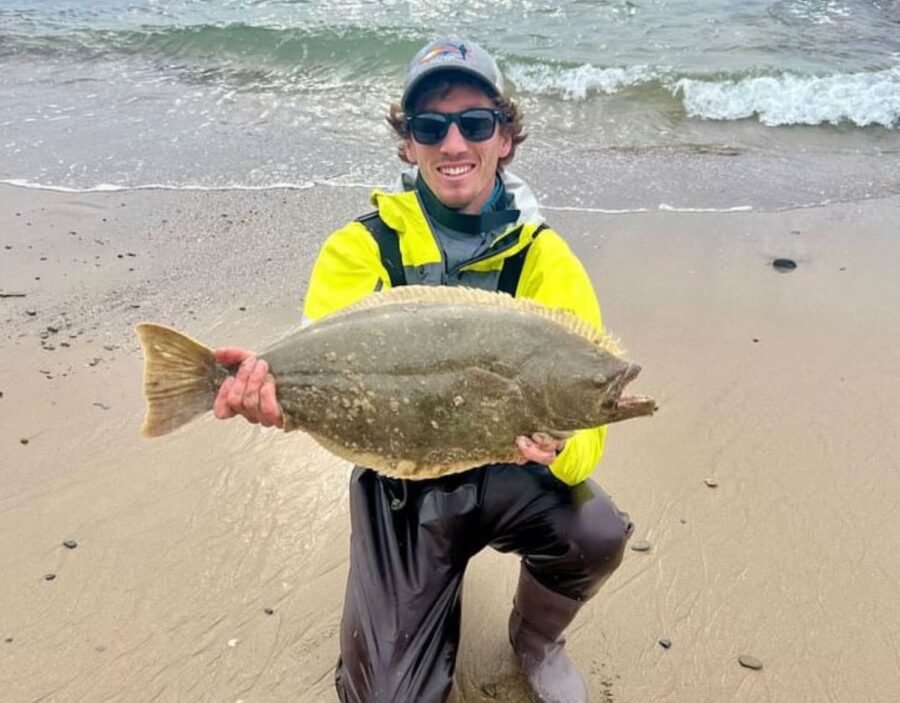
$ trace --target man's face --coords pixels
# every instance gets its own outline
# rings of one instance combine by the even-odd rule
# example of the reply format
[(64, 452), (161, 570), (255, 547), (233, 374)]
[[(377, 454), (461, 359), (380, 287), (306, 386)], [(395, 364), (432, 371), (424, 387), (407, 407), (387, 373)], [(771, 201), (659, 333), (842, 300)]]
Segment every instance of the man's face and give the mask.
[[(498, 124), (491, 139), (480, 142), (468, 141), (461, 135), (457, 124), (451, 124), (447, 136), (437, 145), (424, 145), (408, 137), (405, 146), (406, 156), (410, 162), (417, 165), (427, 185), (443, 204), (450, 208), (457, 209), (467, 214), (478, 214), (493, 190), (499, 160), (510, 153), (512, 139)], [(419, 107), (418, 112), (428, 111), (453, 113), (472, 108), (495, 108), (495, 104), (487, 94), (473, 86), (460, 85), (452, 87), (445, 95), (427, 101)]]

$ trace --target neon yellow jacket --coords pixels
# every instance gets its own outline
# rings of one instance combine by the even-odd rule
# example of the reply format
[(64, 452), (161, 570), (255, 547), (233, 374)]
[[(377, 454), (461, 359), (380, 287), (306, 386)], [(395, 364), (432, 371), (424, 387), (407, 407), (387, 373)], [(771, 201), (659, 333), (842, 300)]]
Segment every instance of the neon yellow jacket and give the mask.
[[(303, 311), (305, 321), (314, 321), (356, 302), (376, 290), (390, 288), (390, 278), (381, 261), (378, 245), (363, 224), (354, 221), (331, 234), (325, 242), (314, 265)], [(598, 328), (602, 328), (601, 313), (593, 287), (582, 265), (559, 235), (550, 229), (546, 229), (534, 240), (525, 260), (515, 296), (533, 299), (547, 306), (569, 310)], [(385, 223), (397, 232), (404, 268), (443, 265), (440, 247), (432, 233), (415, 192), (409, 190), (398, 193), (373, 192), (371, 199)], [(550, 467), (559, 479), (571, 485), (579, 484), (592, 473), (602, 455), (606, 427), (577, 431)], [(462, 268), (482, 271), (499, 270), (504, 260), (529, 244), (539, 224), (535, 209), (532, 213), (522, 213), (529, 221), (513, 223), (496, 241), (495, 246), (518, 234), (518, 242), (500, 253)], [(503, 174), (508, 187), (511, 175)]]

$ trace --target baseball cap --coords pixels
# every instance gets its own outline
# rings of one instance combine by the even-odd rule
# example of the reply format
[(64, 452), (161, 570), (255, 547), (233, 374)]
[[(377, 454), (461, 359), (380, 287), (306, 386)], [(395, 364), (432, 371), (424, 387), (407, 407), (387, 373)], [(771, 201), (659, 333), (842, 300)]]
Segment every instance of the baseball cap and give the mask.
[(401, 106), (404, 111), (408, 110), (408, 101), (416, 89), (424, 78), (437, 72), (450, 71), (466, 73), (480, 80), (491, 95), (495, 97), (503, 94), (504, 85), (502, 75), (496, 61), (481, 47), (473, 42), (450, 36), (439, 38), (431, 42), (418, 51), (411, 61), (404, 83)]

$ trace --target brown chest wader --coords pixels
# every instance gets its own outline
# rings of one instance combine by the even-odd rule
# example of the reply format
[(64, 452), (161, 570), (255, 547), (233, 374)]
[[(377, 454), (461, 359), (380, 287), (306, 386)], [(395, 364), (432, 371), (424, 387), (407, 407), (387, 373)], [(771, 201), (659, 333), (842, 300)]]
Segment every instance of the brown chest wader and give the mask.
[[(388, 479), (365, 467), (354, 467), (349, 490), (351, 524), (350, 567), (340, 634), (340, 655), (335, 676), (338, 697), (345, 703), (441, 703), (449, 697), (459, 641), (462, 581), (468, 561), (486, 546), (522, 556), (519, 587), (510, 621), (510, 639), (539, 701), (586, 701), (585, 685), (563, 651), (562, 633), (584, 601), (590, 598), (620, 563), (632, 525), (593, 480), (571, 488), (554, 477), (546, 466), (500, 464), (432, 480), (412, 481)], [(396, 234), (376, 217), (360, 218), (378, 242), (383, 263), (395, 286), (406, 282)], [(505, 261), (499, 288), (514, 294), (528, 248)]]

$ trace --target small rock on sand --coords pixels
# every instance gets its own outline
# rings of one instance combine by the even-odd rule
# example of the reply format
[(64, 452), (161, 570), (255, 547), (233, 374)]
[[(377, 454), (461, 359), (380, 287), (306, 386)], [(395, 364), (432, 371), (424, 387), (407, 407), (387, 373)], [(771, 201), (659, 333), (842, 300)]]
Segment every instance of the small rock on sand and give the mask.
[(659, 645), (663, 647), (664, 649), (668, 649), (671, 647), (672, 643), (670, 639), (666, 638), (662, 638), (658, 640)]
[(738, 661), (741, 666), (754, 670), (761, 670), (763, 666), (762, 662), (756, 658), (750, 655), (741, 655), (738, 657)]
[(772, 262), (772, 266), (778, 271), (783, 273), (792, 271), (797, 268), (797, 264), (794, 260), (786, 258), (777, 258)]
[(44, 580), (48, 581), (52, 581), (56, 578), (56, 574), (52, 573), (48, 573), (44, 575)]
[(714, 488), (718, 486), (719, 485), (717, 480), (713, 478), (706, 478), (705, 480), (704, 478), (704, 483), (707, 487)]
[(68, 539), (63, 542), (63, 546), (64, 546), (68, 549), (75, 549), (78, 545), (77, 541), (73, 539)]
[(651, 543), (646, 540), (637, 540), (631, 544), (631, 549), (635, 551), (642, 552), (648, 552), (651, 548)]

